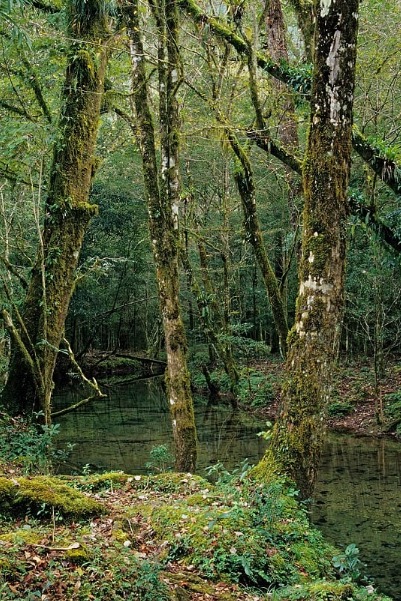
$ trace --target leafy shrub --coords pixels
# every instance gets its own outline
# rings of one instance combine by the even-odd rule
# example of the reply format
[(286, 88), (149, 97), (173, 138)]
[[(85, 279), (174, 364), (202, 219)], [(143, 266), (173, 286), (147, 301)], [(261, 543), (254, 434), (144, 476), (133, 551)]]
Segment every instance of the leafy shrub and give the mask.
[(48, 473), (52, 471), (55, 466), (66, 461), (67, 457), (73, 446), (69, 443), (64, 450), (56, 447), (55, 440), (59, 432), (59, 424), (41, 425), (27, 421), (20, 417), (13, 418), (1, 413), (0, 420), (0, 461), (7, 463), (14, 463), (21, 468), (25, 474), (36, 473)]
[(276, 396), (276, 387), (277, 385), (274, 379), (271, 375), (267, 375), (255, 369), (246, 369), (242, 371), (239, 386), (238, 394), (240, 402), (254, 408), (266, 407), (272, 402), (273, 402)]
[(328, 415), (332, 417), (346, 416), (352, 413), (354, 407), (351, 403), (347, 402), (335, 401), (329, 405), (328, 410)]
[(392, 420), (397, 421), (401, 421), (401, 390), (395, 391), (397, 392), (386, 394), (384, 397), (384, 409), (386, 417)]
[(341, 576), (347, 580), (358, 582), (361, 576), (361, 569), (364, 565), (359, 558), (359, 548), (353, 543), (347, 546), (344, 552), (333, 557), (333, 565), (339, 572)]
[(149, 461), (144, 465), (149, 471), (151, 473), (156, 473), (165, 472), (171, 470), (174, 459), (167, 445), (163, 444), (164, 445), (158, 445), (152, 448), (150, 452), (150, 457)]

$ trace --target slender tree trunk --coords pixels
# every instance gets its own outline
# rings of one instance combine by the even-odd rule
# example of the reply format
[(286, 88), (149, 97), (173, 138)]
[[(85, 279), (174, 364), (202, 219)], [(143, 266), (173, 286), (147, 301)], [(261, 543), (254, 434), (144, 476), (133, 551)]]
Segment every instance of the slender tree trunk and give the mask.
[[(297, 124), (295, 117), (296, 110), (293, 91), (277, 79), (271, 78), (277, 106), (279, 123), (278, 128), (278, 136), (284, 147), (295, 153), (299, 147)], [(267, 47), (270, 57), (278, 63), (283, 62), (289, 63), (289, 56), (287, 47), (286, 32), (281, 0), (268, 0), (268, 8), (266, 18), (266, 37)], [(295, 232), (299, 222), (295, 199), (303, 193), (300, 179), (291, 168), (284, 164), (285, 175), (288, 193), (288, 218), (294, 232)], [(288, 289), (285, 276), (289, 267), (286, 263), (287, 258), (283, 248), (283, 232), (277, 232), (275, 247), (276, 251), (275, 262), (275, 273), (280, 285), (280, 291), (286, 314), (288, 310)], [(271, 352), (277, 352), (278, 342), (277, 332), (273, 332), (272, 339)]]
[(313, 58), (314, 23), (313, 12), (313, 0), (289, 0), (290, 4), (294, 9), (296, 13), (299, 28), (302, 34), (304, 40), (306, 61), (312, 62)]
[(255, 469), (255, 474), (264, 475), (272, 469), (277, 469), (291, 477), (296, 483), (303, 498), (310, 497), (315, 484), (324, 434), (325, 413), (330, 395), (330, 376), (335, 357), (336, 337), (343, 310), (343, 300), (347, 205), (347, 193), (351, 156), (352, 113), (355, 69), (358, 14), (358, 0), (333, 0), (323, 3), (315, 0), (315, 10), (317, 15), (313, 88), (312, 92), (310, 128), (303, 178), (305, 203), (303, 217), (302, 256), (299, 274), (300, 283), (296, 312), (296, 322), (289, 336), (289, 351), (286, 365), (287, 373), (283, 387), (281, 411), (272, 433), (271, 443), (265, 456)]
[(46, 201), (44, 226), (39, 249), (21, 315), (16, 310), (16, 324), (6, 315), (13, 342), (13, 349), (8, 378), (2, 397), (5, 406), (11, 413), (29, 413), (40, 410), (44, 412), (46, 421), (50, 422), (51, 397), (53, 386), (53, 373), (67, 313), (74, 286), (75, 272), (85, 231), (91, 218), (98, 209), (88, 202), (90, 188), (95, 168), (94, 156), (107, 59), (107, 45), (108, 33), (105, 6), (103, 0), (90, 0), (83, 9), (80, 2), (72, 0), (67, 5), (69, 24), (68, 35), (74, 39), (70, 47), (59, 127), (60, 138), (55, 147), (50, 175), (49, 192)]
[(179, 301), (179, 282), (178, 259), (179, 238), (178, 225), (179, 196), (178, 145), (179, 125), (176, 93), (178, 88), (180, 69), (177, 38), (177, 13), (175, 1), (152, 3), (152, 9), (156, 22), (158, 35), (159, 111), (161, 130), (161, 146), (162, 164), (159, 172), (156, 154), (155, 135), (149, 100), (145, 62), (137, 0), (126, 4), (126, 20), (129, 34), (132, 63), (134, 102), (137, 116), (145, 186), (148, 198), (150, 232), (152, 241), (167, 354), (167, 391), (172, 419), (177, 471), (195, 471), (197, 455), (197, 442), (189, 372), (187, 366), (187, 345)]
[(251, 165), (249, 159), (233, 133), (227, 127), (226, 134), (230, 145), (238, 160), (238, 165), (234, 176), (240, 194), (244, 216), (244, 226), (248, 242), (252, 245), (258, 265), (260, 269), (270, 303), (276, 329), (278, 334), (280, 350), (285, 358), (287, 351), (287, 337), (288, 331), (287, 320), (277, 280), (272, 266), (268, 257), (264, 243), (256, 208), (256, 193)]

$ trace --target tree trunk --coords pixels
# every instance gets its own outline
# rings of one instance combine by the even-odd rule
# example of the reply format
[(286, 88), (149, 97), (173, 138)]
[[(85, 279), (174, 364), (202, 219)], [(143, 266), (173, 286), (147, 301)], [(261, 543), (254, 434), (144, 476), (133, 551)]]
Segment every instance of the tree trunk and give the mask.
[(287, 374), (283, 387), (281, 410), (272, 434), (271, 443), (265, 456), (255, 469), (255, 473), (263, 477), (272, 469), (277, 469), (295, 481), (303, 498), (308, 498), (312, 493), (316, 479), (324, 433), (325, 414), (330, 395), (330, 379), (335, 353), (337, 331), (342, 318), (346, 235), (345, 230), (347, 214), (347, 193), (351, 156), (352, 111), (355, 70), (358, 11), (359, 0), (335, 0), (325, 3), (314, 1), (317, 16), (314, 72), (311, 108), (310, 130), (303, 176), (305, 204), (303, 218), (302, 255), (299, 274), (300, 284), (297, 302), (296, 321), (289, 337), (289, 351), (286, 364)]
[(44, 226), (35, 265), (33, 269), (21, 317), (16, 310), (18, 324), (8, 321), (13, 343), (13, 349), (8, 378), (2, 397), (5, 406), (12, 414), (29, 413), (40, 410), (44, 412), (46, 422), (50, 420), (51, 397), (53, 386), (53, 373), (67, 313), (74, 286), (75, 272), (85, 231), (91, 218), (98, 208), (88, 202), (90, 188), (95, 169), (94, 157), (107, 58), (106, 40), (108, 36), (107, 21), (103, 0), (90, 0), (83, 9), (81, 3), (73, 0), (68, 3), (69, 30), (68, 35), (75, 40), (71, 43), (62, 100), (62, 106), (59, 126), (60, 138), (55, 147), (50, 176), (49, 191), (46, 201)]
[(195, 471), (197, 455), (197, 441), (189, 373), (187, 366), (187, 345), (179, 301), (178, 248), (179, 244), (178, 227), (179, 194), (178, 147), (179, 121), (176, 95), (180, 74), (177, 38), (177, 14), (175, 2), (170, 1), (151, 4), (157, 27), (158, 37), (159, 113), (161, 131), (161, 152), (162, 164), (159, 172), (156, 154), (155, 135), (149, 100), (144, 54), (137, 0), (126, 4), (126, 21), (130, 38), (133, 80), (133, 94), (138, 123), (140, 145), (142, 157), (145, 186), (148, 199), (150, 232), (152, 241), (167, 354), (167, 370), (166, 383), (173, 428), (175, 451), (175, 466), (178, 471)]

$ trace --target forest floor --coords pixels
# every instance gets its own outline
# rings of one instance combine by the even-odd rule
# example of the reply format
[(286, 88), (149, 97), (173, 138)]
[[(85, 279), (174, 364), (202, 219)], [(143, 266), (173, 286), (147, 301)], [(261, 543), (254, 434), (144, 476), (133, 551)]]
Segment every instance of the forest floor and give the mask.
[[(0, 598), (4, 601), (66, 601), (116, 601), (123, 599), (134, 601), (328, 601), (389, 601), (387, 597), (377, 594), (371, 584), (354, 585), (345, 571), (343, 580), (335, 565), (336, 549), (327, 543), (319, 532), (310, 526), (306, 512), (299, 507), (293, 493), (279, 480), (261, 485), (246, 479), (212, 484), (200, 477), (189, 474), (162, 474), (151, 476), (129, 476), (120, 472), (76, 477), (20, 476), (9, 466), (0, 466)], [(345, 555), (343, 560), (346, 571), (348, 567)]]
[[(328, 427), (333, 430), (352, 433), (358, 436), (397, 436), (396, 428), (401, 419), (401, 363), (398, 358), (387, 362), (385, 372), (376, 384), (375, 372), (372, 361), (355, 362), (344, 365), (338, 365), (334, 374), (334, 381), (329, 408)], [(265, 362), (256, 363), (254, 367), (266, 374), (277, 386), (277, 391), (283, 376), (283, 365), (278, 362)], [(276, 417), (279, 405), (279, 392), (266, 411), (267, 417), (272, 420)]]

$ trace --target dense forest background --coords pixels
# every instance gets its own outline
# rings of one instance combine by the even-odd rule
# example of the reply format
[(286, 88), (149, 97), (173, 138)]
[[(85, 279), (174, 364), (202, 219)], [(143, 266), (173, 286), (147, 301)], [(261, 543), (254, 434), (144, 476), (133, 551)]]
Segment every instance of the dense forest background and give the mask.
[[(215, 121), (212, 109), (189, 87), (183, 86), (181, 102), (182, 136), (182, 221), (183, 241), (195, 279), (201, 283), (196, 300), (183, 270), (181, 290), (187, 332), (191, 343), (205, 342), (203, 316), (214, 310), (213, 301), (218, 299), (225, 326), (217, 333), (237, 337), (239, 345), (245, 338), (264, 342), (278, 350), (274, 324), (262, 279), (244, 229), (239, 197), (233, 176), (235, 159), (221, 140), (222, 125)], [(78, 352), (91, 344), (97, 349), (130, 348), (154, 351), (160, 346), (161, 327), (147, 229), (147, 217), (139, 158), (128, 126), (114, 114), (104, 116), (98, 149), (102, 160), (92, 193), (100, 209), (99, 216), (93, 221), (84, 244), (82, 269), (93, 268), (77, 290), (68, 319), (70, 335)], [(369, 227), (369, 213), (349, 216), (346, 307), (341, 336), (342, 356), (385, 354), (400, 350), (399, 252), (384, 242), (380, 232)], [(399, 4), (367, 2), (362, 4), (354, 120), (361, 132), (391, 160), (399, 160), (399, 139), (400, 89), (398, 84)], [(280, 161), (251, 146), (249, 150), (256, 185), (259, 216), (271, 262), (285, 289), (290, 325), (294, 318), (294, 307), (297, 290), (297, 251), (302, 203), (298, 181)], [(210, 65), (209, 48), (197, 60), (192, 56), (200, 51), (187, 46), (192, 25), (187, 22), (181, 35), (182, 50), (187, 52), (185, 79), (208, 98), (214, 85), (222, 85), (220, 102), (233, 129), (244, 137), (252, 119), (248, 79), (237, 56), (226, 47), (227, 66)], [(391, 228), (397, 241), (401, 235), (398, 199), (358, 157), (354, 155), (350, 193), (355, 202), (367, 207)], [(272, 137), (277, 138), (286, 116), (286, 90), (276, 90), (270, 78), (262, 76), (260, 83), (261, 99)], [(304, 56), (294, 14), (287, 5), (286, 15), (291, 61), (302, 65), (294, 77), (302, 77)], [(308, 108), (299, 92), (294, 99), (300, 147), (305, 143)], [(203, 279), (199, 245), (204, 244), (207, 255), (206, 267), (212, 288)], [(112, 66), (116, 71), (114, 78), (121, 78), (122, 56)], [(251, 28), (258, 15), (255, 5), (247, 27)], [(209, 318), (218, 325), (218, 317), (212, 314)], [(388, 17), (391, 13), (392, 27), (388, 28)]]

